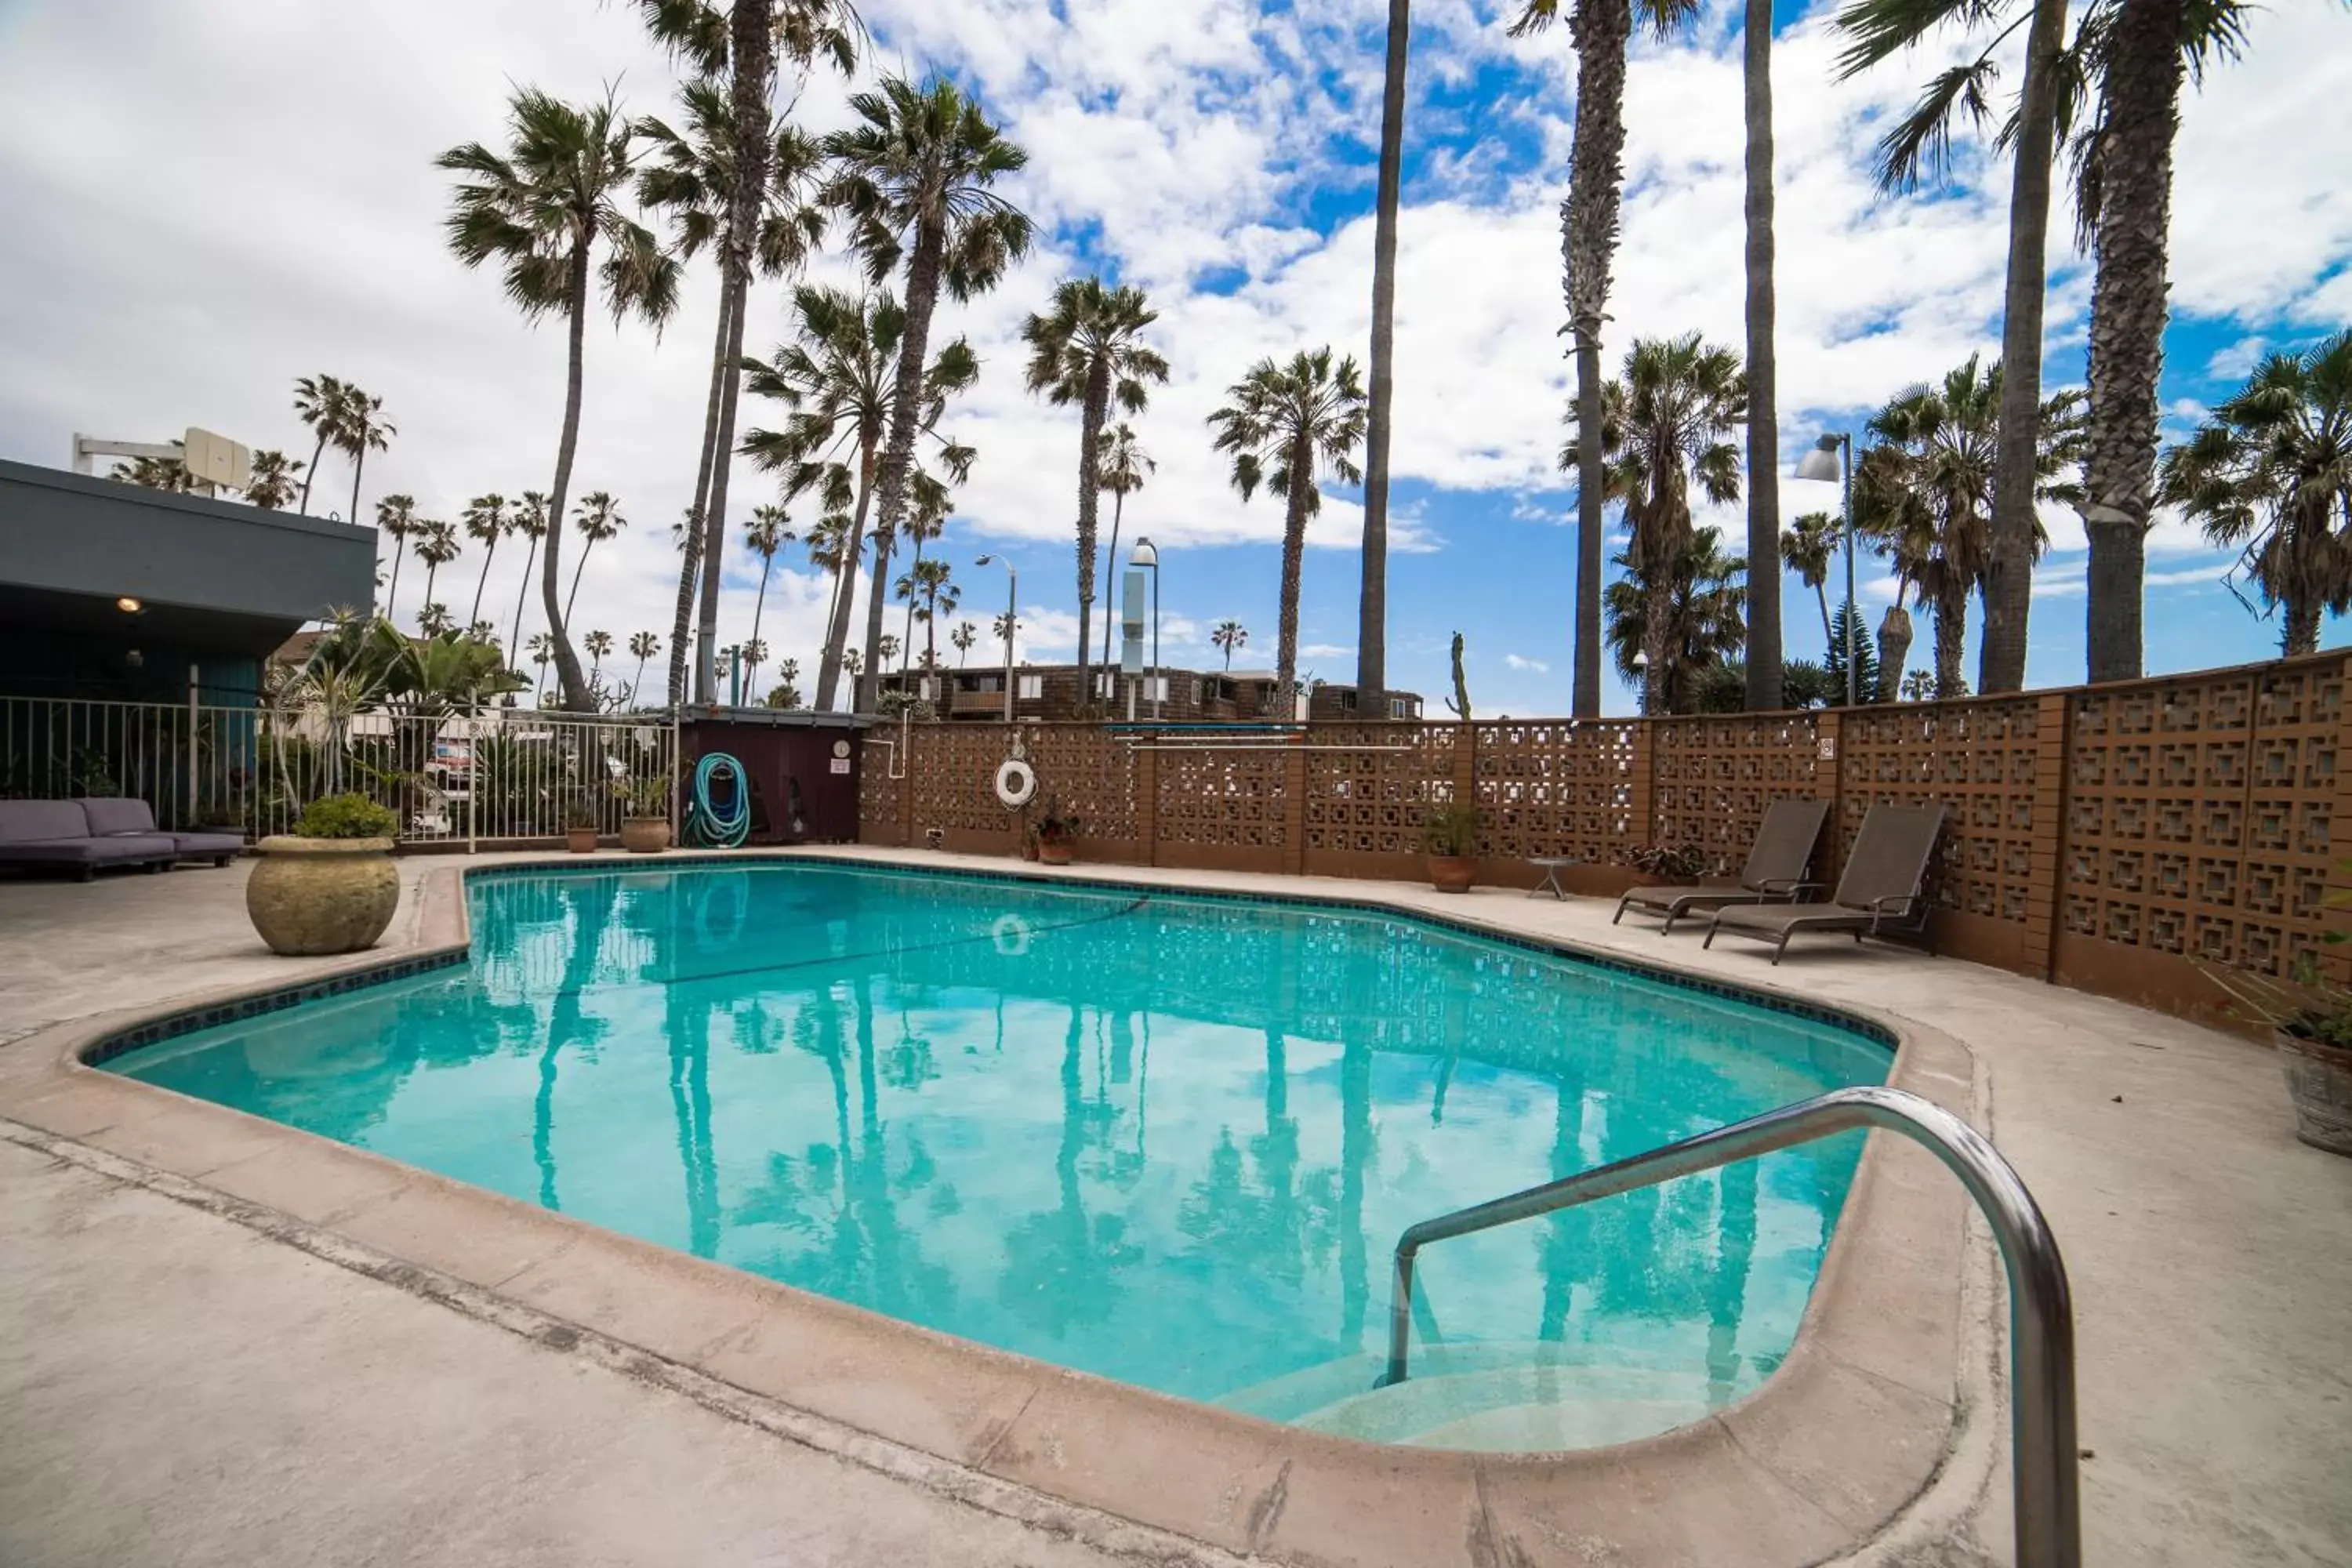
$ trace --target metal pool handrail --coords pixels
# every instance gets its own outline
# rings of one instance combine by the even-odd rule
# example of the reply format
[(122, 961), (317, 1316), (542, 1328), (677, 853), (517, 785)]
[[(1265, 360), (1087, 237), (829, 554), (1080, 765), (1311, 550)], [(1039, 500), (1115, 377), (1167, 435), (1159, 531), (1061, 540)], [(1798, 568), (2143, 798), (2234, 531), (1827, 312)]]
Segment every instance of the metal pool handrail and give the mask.
[(1962, 1183), (1990, 1225), (2005, 1265), (2011, 1307), (2012, 1459), (2017, 1568), (2080, 1568), (2078, 1475), (2071, 1296), (2063, 1258), (2042, 1215), (2016, 1172), (1990, 1143), (1958, 1117), (1913, 1094), (1884, 1088), (1862, 1087), (1836, 1090), (1597, 1168), (1410, 1226), (1395, 1247), (1389, 1361), (1382, 1386), (1407, 1379), (1414, 1258), (1423, 1245), (1527, 1219), (1865, 1126), (1895, 1131), (1929, 1149)]

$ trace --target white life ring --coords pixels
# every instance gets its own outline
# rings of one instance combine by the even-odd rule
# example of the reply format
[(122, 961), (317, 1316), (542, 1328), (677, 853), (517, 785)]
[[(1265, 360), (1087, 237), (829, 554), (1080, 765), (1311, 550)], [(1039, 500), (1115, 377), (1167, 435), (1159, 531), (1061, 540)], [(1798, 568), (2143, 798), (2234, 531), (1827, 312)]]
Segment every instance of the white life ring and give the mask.
[(1000, 916), (993, 924), (992, 934), (995, 950), (1001, 956), (1023, 956), (1029, 949), (1030, 931), (1026, 921), (1019, 915), (1008, 912)]
[(1024, 760), (1009, 759), (1001, 764), (995, 774), (994, 786), (997, 797), (1007, 809), (1017, 809), (1028, 803), (1036, 793), (1037, 780), (1034, 768)]

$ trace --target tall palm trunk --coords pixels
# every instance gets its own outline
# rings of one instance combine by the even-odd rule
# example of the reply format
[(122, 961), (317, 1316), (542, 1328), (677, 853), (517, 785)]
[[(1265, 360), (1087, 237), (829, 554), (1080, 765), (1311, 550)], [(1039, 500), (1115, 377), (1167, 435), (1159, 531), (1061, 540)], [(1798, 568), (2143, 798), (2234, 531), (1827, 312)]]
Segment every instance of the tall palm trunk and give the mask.
[(530, 539), (525, 569), (519, 587), (518, 597), (509, 647), (510, 658), (519, 658), (522, 651), (520, 631), (525, 600), (528, 593), (532, 567), (536, 561), (539, 545), (538, 537)]
[(1990, 557), (1985, 581), (1986, 624), (1978, 689), (1985, 695), (2018, 690), (2023, 684), (2035, 530), (2034, 494), (2039, 440), (2046, 240), (2053, 164), (2058, 61), (2065, 30), (2066, 0), (2034, 0), (2015, 149)]
[(573, 577), (565, 602), (565, 616), (567, 624), (572, 616), (581, 581), (584, 574), (584, 566), (596, 540), (584, 537), (580, 557), (575, 565)]
[(593, 711), (593, 702), (566, 626), (567, 613), (559, 603), (560, 558), (568, 489), (575, 458), (583, 390), (584, 326), (589, 293), (589, 255), (585, 242), (576, 246), (569, 263), (567, 396), (549, 510), (541, 587), (562, 703), (568, 710)]
[(705, 703), (715, 701), (717, 617), (725, 550), (726, 512), (752, 251), (762, 196), (767, 184), (770, 151), (768, 96), (772, 60), (773, 0), (732, 0), (730, 52), (732, 73), (732, 145), (734, 182), (721, 248), (729, 320), (724, 381), (704, 530), (699, 619), (697, 639), (697, 696)]
[(1411, 26), (1411, 0), (1389, 0), (1381, 128), (1377, 173), (1369, 393), (1357, 678), (1360, 715), (1385, 713), (1385, 581), (1393, 387), (1395, 271), (1401, 187), (1401, 166)]
[(922, 381), (930, 326), (940, 285), (944, 237), (941, 219), (926, 218), (919, 226), (908, 264), (905, 322), (900, 340), (890, 427), (879, 464), (874, 591), (870, 593), (863, 663), (858, 678), (856, 710), (872, 712), (878, 694), (882, 600), (891, 545), (907, 511), (914, 441), (922, 415)]
[(350, 510), (347, 514), (347, 521), (356, 524), (359, 518), (359, 504), (366, 447), (363, 439), (354, 455), (354, 472)]
[[(1108, 556), (1109, 572), (1115, 575), (1118, 571), (1118, 553), (1123, 517), (1123, 502), (1125, 490), (1114, 491), (1114, 525)], [(1103, 629), (1101, 667), (1108, 671), (1112, 664), (1111, 647), (1114, 624), (1118, 618), (1113, 613), (1110, 595), (1107, 592)]]
[(816, 706), (819, 712), (831, 710), (844, 663), (852, 605), (877, 473), (877, 458), (874, 447), (861, 437), (858, 483), (850, 532), (840, 547), (835, 595), (819, 668)]
[(902, 623), (901, 647), (902, 670), (912, 662), (912, 627), (916, 614), (917, 601), (920, 594), (919, 569), (922, 563), (925, 540), (919, 531), (913, 540), (913, 552), (908, 577), (908, 591), (906, 609)]
[(2284, 657), (2293, 658), (2316, 652), (2321, 624), (2322, 605), (2318, 595), (2305, 589), (2292, 594), (2287, 601), (2281, 649)]
[(1304, 538), (1314, 484), (1313, 447), (1304, 434), (1294, 442), (1289, 459), (1289, 487), (1286, 500), (1286, 521), (1279, 590), (1276, 675), (1277, 701), (1284, 705), (1277, 718), (1286, 723), (1296, 718), (1296, 684), (1298, 641), (1298, 617), (1302, 579)]
[(434, 602), (433, 596), (434, 585), (437, 574), (437, 562), (428, 561), (428, 574), (425, 595), (425, 605), (429, 611)]
[(698, 463), (694, 500), (688, 521), (691, 542), (683, 552), (671, 647), (668, 687), (670, 706), (680, 707), (686, 700), (692, 620), (699, 578), (702, 521), (706, 514), (726, 372), (730, 323), (727, 288), (722, 280), (702, 446)]
[(1897, 602), (1887, 607), (1875, 635), (1878, 667), (1878, 700), (1890, 703), (1900, 695), (1900, 687), (1914, 634), (1911, 617), (1900, 601), (1899, 593)]
[(768, 589), (772, 570), (773, 555), (772, 551), (763, 557), (762, 572), (755, 605), (754, 621), (748, 644), (755, 644), (759, 641), (761, 623), (763, 617), (765, 595)]
[(388, 588), (384, 611), (385, 619), (394, 619), (395, 613), (398, 575), (406, 552), (405, 541), (395, 541), (395, 551), (393, 572)]
[[(325, 429), (321, 426), (315, 444), (313, 458), (305, 471), (298, 510), (307, 515), (309, 502), (319, 463), (328, 438)], [(357, 518), (350, 520), (356, 523)]]
[(1634, 531), (1635, 559), (1643, 561), (1643, 712), (1652, 717), (1670, 712), (1670, 688), (1675, 661), (1672, 635), (1675, 618), (1675, 563), (1681, 552), (1663, 536), (1663, 523), (1629, 518)]
[(633, 702), (635, 695), (641, 686), (642, 676), (646, 660), (642, 656), (633, 676), (630, 687)]
[(1784, 707), (1779, 551), (1780, 518), (1775, 327), (1774, 155), (1770, 74), (1772, 0), (1746, 0), (1744, 60), (1746, 136), (1746, 304), (1748, 389), (1747, 472), (1748, 592), (1747, 598), (1746, 705), (1751, 712)]
[(494, 558), (499, 534), (493, 533), (488, 541), (481, 572), (478, 578), (477, 593), (467, 622), (468, 628), (479, 620), (480, 605), (487, 582), (487, 578)]
[(1630, 0), (1593, 0), (1575, 5), (1570, 21), (1578, 59), (1570, 195), (1563, 207), (1562, 237), (1566, 297), (1575, 344), (1579, 484), (1573, 709), (1576, 717), (1595, 717), (1600, 711), (1602, 633), (1601, 602), (1605, 497), (1601, 421), (1601, 337), (1619, 226), (1624, 138), (1622, 100), (1632, 22)]
[(1098, 446), (1109, 395), (1109, 365), (1099, 359), (1089, 373), (1083, 403), (1077, 522), (1077, 580), (1079, 612), (1076, 658), (1077, 688), (1081, 705), (1089, 705), (1095, 700), (1089, 677), (1093, 604), (1096, 593), (1099, 481)]
[(2093, 682), (2137, 679), (2142, 674), (2145, 541), (2152, 507), (2164, 331), (2167, 324), (2168, 207), (2184, 65), (2180, 49), (2183, 0), (2122, 0), (2113, 21), (2101, 87), (2106, 119), (2096, 158), (2100, 196), (2094, 245), (2096, 260), (2090, 332), (2083, 514), (2090, 543), (2086, 642), (2088, 679)]
[(1826, 595), (1826, 578), (1814, 584), (1819, 608), (1824, 631), (1825, 647), (1834, 648), (1836, 637)]

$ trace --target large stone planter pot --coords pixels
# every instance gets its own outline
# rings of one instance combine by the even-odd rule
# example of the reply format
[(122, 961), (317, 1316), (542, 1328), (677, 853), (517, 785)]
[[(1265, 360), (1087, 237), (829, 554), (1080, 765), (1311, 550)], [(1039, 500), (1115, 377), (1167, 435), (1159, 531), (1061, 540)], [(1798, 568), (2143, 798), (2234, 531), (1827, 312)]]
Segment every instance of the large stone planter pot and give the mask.
[(2274, 1037), (2297, 1120), (2297, 1136), (2303, 1142), (2341, 1155), (2352, 1156), (2352, 1052), (2280, 1030)]
[(626, 851), (638, 854), (657, 853), (667, 849), (670, 841), (670, 826), (667, 817), (627, 817), (622, 821), (620, 835), (622, 847)]
[(325, 955), (362, 951), (373, 945), (390, 924), (398, 900), (399, 877), (390, 856), (392, 838), (327, 839), (273, 835), (255, 847), (260, 858), (247, 884), (247, 908), (256, 931), (274, 952), (289, 955)]
[(1474, 884), (1476, 871), (1476, 860), (1474, 857), (1430, 854), (1427, 858), (1429, 872), (1434, 890), (1452, 893), (1466, 893)]

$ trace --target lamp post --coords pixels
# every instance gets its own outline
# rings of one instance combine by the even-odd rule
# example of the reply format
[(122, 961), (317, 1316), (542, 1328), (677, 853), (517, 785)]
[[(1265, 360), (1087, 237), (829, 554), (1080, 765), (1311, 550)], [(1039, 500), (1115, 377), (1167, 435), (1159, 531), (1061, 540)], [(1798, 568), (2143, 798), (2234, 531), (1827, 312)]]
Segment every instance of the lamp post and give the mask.
[(1161, 693), (1158, 640), (1160, 626), (1160, 566), (1155, 547), (1147, 536), (1139, 536), (1130, 556), (1130, 566), (1151, 571), (1151, 591), (1152, 626), (1150, 676), (1152, 693), (1152, 716), (1156, 722), (1161, 716)]
[(1008, 607), (1005, 623), (1004, 721), (1010, 724), (1014, 719), (1014, 637), (1017, 627), (1017, 570), (1009, 560), (983, 553), (976, 561), (977, 565), (1001, 564), (1008, 571)]
[(1842, 482), (1842, 516), (1845, 561), (1846, 649), (1845, 665), (1847, 707), (1858, 706), (1857, 621), (1854, 595), (1854, 528), (1852, 500), (1852, 439), (1850, 431), (1821, 435), (1814, 449), (1801, 459), (1795, 473), (1800, 479)]

